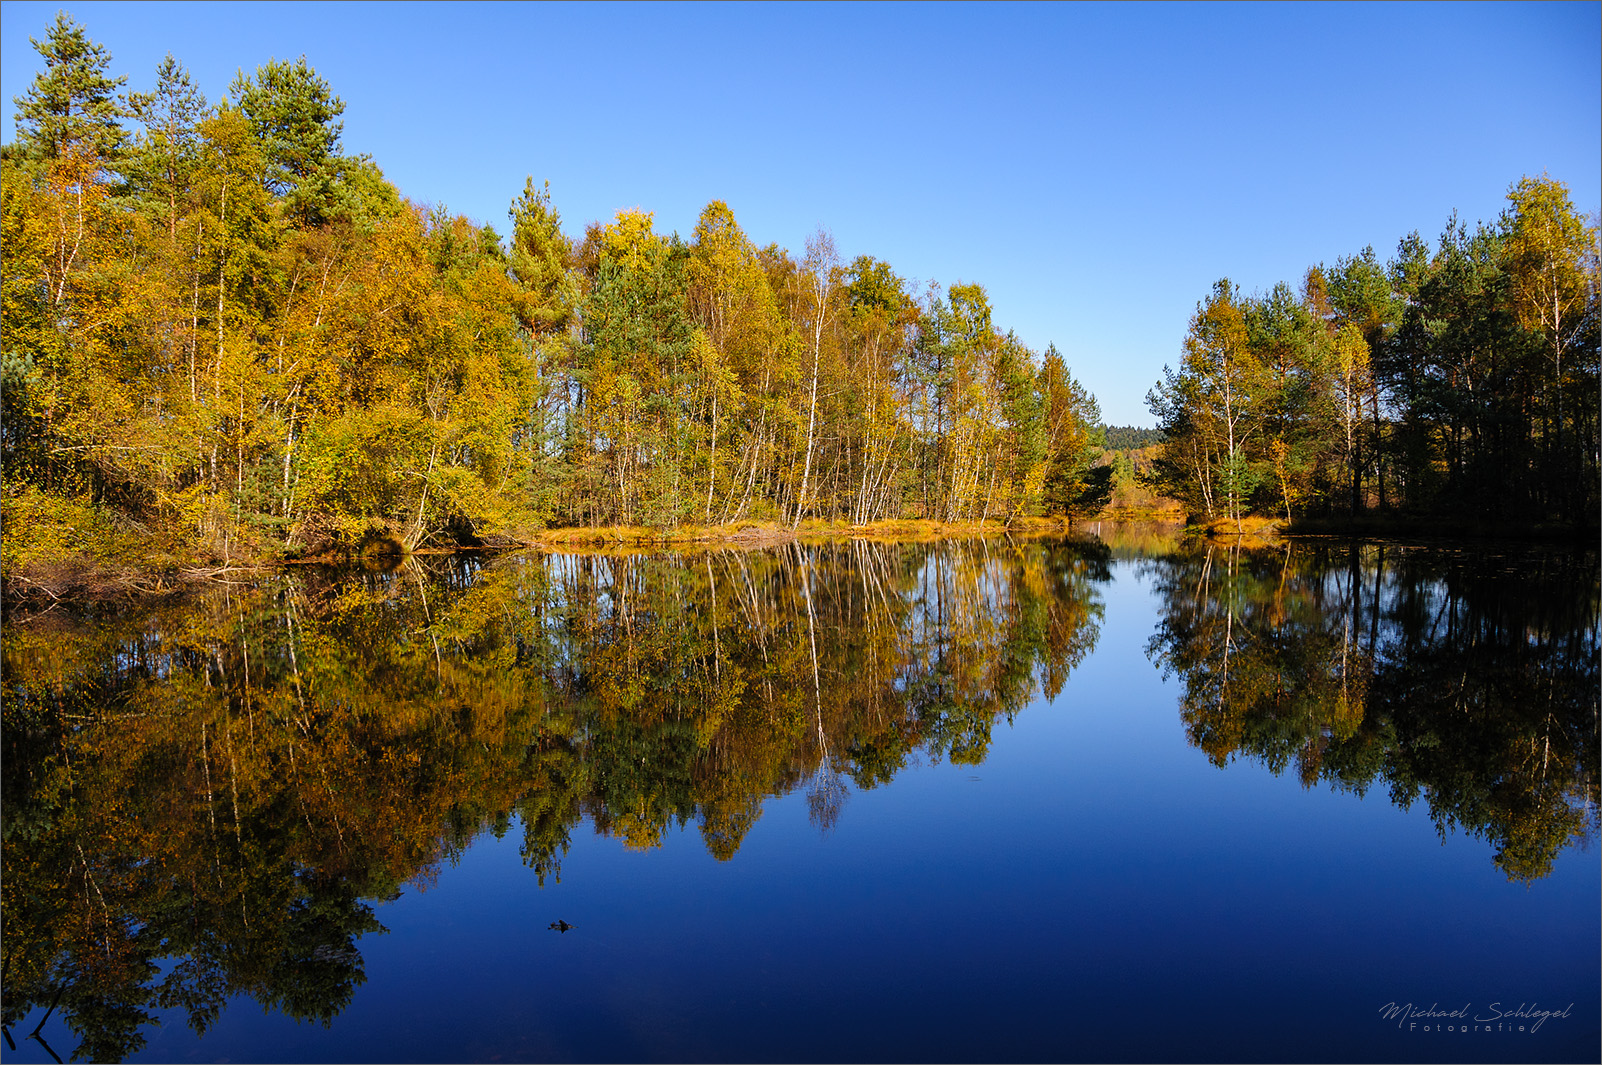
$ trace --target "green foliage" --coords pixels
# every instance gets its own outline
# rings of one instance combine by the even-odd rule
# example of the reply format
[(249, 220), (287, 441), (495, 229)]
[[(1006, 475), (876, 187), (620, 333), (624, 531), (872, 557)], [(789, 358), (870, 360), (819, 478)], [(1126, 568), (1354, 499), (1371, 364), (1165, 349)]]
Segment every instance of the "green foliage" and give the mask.
[(44, 163), (75, 155), (108, 164), (115, 160), (126, 136), (120, 122), (124, 112), (115, 95), (126, 77), (107, 78), (111, 57), (102, 46), (90, 40), (84, 27), (72, 21), (61, 11), (49, 28), (45, 40), (29, 39), (46, 64), (25, 94), (15, 98), (18, 145), (27, 158)]
[(304, 224), (316, 225), (327, 217), (333, 193), (334, 173), (332, 164), (338, 157), (343, 124), (338, 119), (346, 107), (325, 80), (316, 75), (303, 56), (292, 63), (274, 59), (258, 68), (253, 77), (239, 72), (230, 88), (236, 106), (248, 121), (266, 162), (263, 179), (269, 191), (284, 198), (286, 209)]
[(523, 324), (533, 335), (542, 336), (559, 333), (567, 327), (573, 316), (577, 295), (574, 278), (570, 272), (572, 253), (571, 244), (560, 230), (560, 214), (551, 206), (548, 181), (537, 190), (530, 176), (521, 195), (508, 210), (512, 225), (510, 257), (512, 273), (527, 294), (526, 301), (520, 308)]
[[(1469, 229), (1453, 217), (1433, 250), (1414, 233), (1399, 243), (1396, 259), (1382, 265), (1372, 250), (1309, 270), (1299, 301), (1284, 285), (1249, 299), (1218, 289), (1193, 323), (1185, 362), (1147, 396), (1166, 438), (1157, 476), (1162, 488), (1200, 515), (1280, 514), (1356, 514), (1372, 508), (1427, 515), (1468, 517), (1500, 525), (1532, 521), (1594, 526), (1598, 502), (1597, 285), (1583, 279), (1595, 276), (1594, 233), (1575, 215), (1563, 184), (1544, 178), (1522, 180), (1509, 192), (1510, 209), (1496, 224)], [(1226, 303), (1243, 316), (1245, 339), (1221, 346), (1216, 325)]]
[(649, 213), (621, 211), (615, 224), (607, 228), (596, 274), (581, 310), (586, 342), (578, 354), (576, 376), (585, 389), (585, 430), (601, 497), (593, 517), (603, 522), (673, 527), (686, 516), (693, 502), (680, 478), (686, 442), (685, 415), (695, 331), (686, 306), (689, 250), (681, 243), (652, 233)]
[(330, 161), (331, 186), (329, 190), (328, 221), (348, 223), (363, 234), (372, 234), (382, 225), (402, 216), (407, 210), (400, 193), (384, 176), (383, 172), (368, 155), (340, 156)]
[(128, 94), (129, 115), (145, 126), (122, 166), (131, 194), (141, 202), (141, 211), (175, 235), (177, 223), (191, 205), (194, 181), (201, 165), (200, 123), (211, 115), (211, 108), (182, 65), (169, 53), (157, 70), (157, 85), (151, 92)]

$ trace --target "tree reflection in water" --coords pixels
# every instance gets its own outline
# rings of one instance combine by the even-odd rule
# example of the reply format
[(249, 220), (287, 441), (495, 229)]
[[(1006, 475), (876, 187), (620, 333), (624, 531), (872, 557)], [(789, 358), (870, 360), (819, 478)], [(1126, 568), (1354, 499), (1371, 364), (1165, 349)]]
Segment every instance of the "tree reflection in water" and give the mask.
[(763, 799), (805, 787), (813, 821), (826, 830), (841, 816), (849, 781), (864, 789), (888, 782), (913, 759), (982, 762), (997, 717), (1011, 718), (1041, 690), (1053, 697), (1097, 640), (1109, 552), (1094, 542), (880, 545), (859, 541), (748, 552), (568, 555), (498, 561), (414, 558), (389, 571), (298, 572), (152, 610), (14, 620), (4, 628), (4, 1017), (6, 1039), (37, 1006), (58, 1010), (80, 1042), (73, 1057), (115, 1061), (140, 1049), (156, 1010), (180, 1009), (200, 1034), (238, 994), (296, 1018), (330, 1023), (366, 979), (357, 940), (382, 928), (369, 904), (429, 879), (487, 827), (500, 835), (521, 820), (524, 860), (541, 884), (559, 878), (561, 859), (582, 820), (638, 849), (660, 845), (670, 826), (695, 823), (710, 854), (727, 861), (761, 815)]
[(1209, 544), (1176, 550), (1145, 564), (1156, 577), (1162, 618), (1147, 653), (1182, 680), (1181, 713), (1191, 742), (1221, 767), (1239, 754), (1258, 760), (1277, 775), (1293, 764), (1305, 787), (1322, 780), (1361, 794), (1379, 780), (1404, 809), (1422, 797), (1442, 836), (1457, 827), (1493, 843), (1496, 864), (1513, 881), (1546, 877), (1564, 847), (1594, 838), (1598, 825), (1598, 585), (1595, 553), (1558, 551), (1506, 556), (1392, 545), (1294, 545), (1256, 551)]

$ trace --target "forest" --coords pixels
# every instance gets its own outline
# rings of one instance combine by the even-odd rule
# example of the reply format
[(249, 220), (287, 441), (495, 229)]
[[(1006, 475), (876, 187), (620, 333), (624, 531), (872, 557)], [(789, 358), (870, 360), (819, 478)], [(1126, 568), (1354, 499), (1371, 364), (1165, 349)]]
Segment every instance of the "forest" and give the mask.
[(1400, 515), (1437, 528), (1441, 519), (1494, 529), (1545, 527), (1594, 532), (1599, 511), (1599, 230), (1577, 214), (1564, 183), (1544, 175), (1515, 182), (1499, 219), (1469, 228), (1453, 215), (1433, 249), (1416, 231), (1400, 240), (1395, 257), (1382, 264), (1372, 249), (1308, 269), (1297, 293), (1283, 281), (1266, 294), (1246, 295), (1227, 279), (1219, 280), (1192, 317), (1178, 370), (1168, 369), (1147, 398), (1166, 443), (1152, 483), (1201, 519), (1239, 526), (1244, 516), (1351, 521)]
[(1091, 475), (1100, 412), (1053, 347), (1038, 354), (995, 323), (984, 287), (970, 283), (916, 290), (886, 263), (865, 255), (844, 262), (821, 229), (799, 254), (751, 240), (722, 201), (709, 202), (689, 237), (656, 231), (650, 212), (627, 209), (569, 239), (548, 187), (529, 178), (510, 204), (507, 231), (405, 199), (372, 158), (342, 149), (342, 101), (305, 61), (271, 61), (237, 78), (214, 103), (170, 54), (147, 91), (127, 91), (106, 50), (63, 13), (35, 45), (45, 66), (17, 105), (16, 140), (4, 147), (4, 505), (8, 580), (70, 550), (107, 566), (126, 555), (230, 561), (291, 558), (382, 543), (398, 549), (518, 541), (545, 527), (766, 524), (783, 530), (810, 519), (859, 525), (903, 518), (970, 524), (1092, 508), (1106, 486)]
[(1106, 426), (1103, 431), (1105, 448), (1113, 450), (1133, 450), (1151, 447), (1162, 443), (1162, 433), (1156, 429), (1132, 426)]

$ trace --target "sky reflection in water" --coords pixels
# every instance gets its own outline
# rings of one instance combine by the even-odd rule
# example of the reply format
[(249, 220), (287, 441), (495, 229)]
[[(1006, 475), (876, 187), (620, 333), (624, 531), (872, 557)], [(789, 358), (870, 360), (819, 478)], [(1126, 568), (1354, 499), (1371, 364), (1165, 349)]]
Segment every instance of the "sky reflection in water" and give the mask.
[[(1595, 834), (1596, 603), (1593, 558), (1468, 555), (1397, 548), (1151, 552), (1098, 545), (953, 546), (499, 563), (479, 574), (447, 562), (389, 576), (303, 578), (215, 607), (210, 616), (255, 671), (257, 691), (242, 702), (241, 660), (217, 666), (235, 728), (259, 730), (239, 753), (277, 770), (247, 781), (238, 847), (272, 868), (336, 867), (388, 932), (351, 935), (363, 976), (326, 1028), (246, 1001), (278, 983), (248, 972), (251, 957), (312, 951), (241, 928), (221, 957), (232, 999), (201, 1040), (155, 995), (136, 1060), (1078, 1060), (1587, 1060), (1598, 1042), (1598, 865), (1569, 840), (1565, 810), (1578, 808), (1580, 841)], [(73, 648), (130, 645), (124, 626), (6, 634), (7, 771), (46, 748), (15, 740), (19, 713), (44, 722), (43, 662), (118, 706), (164, 706), (139, 667), (196, 668), (179, 647), (217, 641), (163, 616), (162, 655), (94, 676)], [(7, 780), (7, 1008), (18, 1061), (50, 1060), (31, 1032), (61, 977), (94, 969), (84, 949), (31, 988), (11, 976), (41, 955), (12, 871), (33, 860), (73, 909), (61, 815), (34, 839), (13, 838), (14, 812), (35, 813), (43, 770), (26, 787)], [(315, 807), (311, 777), (293, 777), (265, 722), (295, 717), (308, 696), (322, 714), (309, 731), (326, 735), (338, 713), (374, 716), (381, 725), (297, 750), (353, 786), (361, 774), (335, 763), (337, 750), (365, 751), (370, 791)], [(214, 706), (201, 759), (196, 721), (141, 740), (148, 768), (191, 760), (221, 773)], [(108, 848), (90, 864), (146, 929), (172, 918)], [(1387, 1002), (1469, 1009), (1470, 1031), (1421, 1031), (1380, 1017)], [(131, 821), (212, 847), (204, 795), (187, 815), (147, 808)], [(1533, 1034), (1472, 1030), (1478, 1016), (1573, 1004)], [(1423, 693), (1466, 656), (1484, 664), (1484, 684), (1461, 683), (1446, 713)], [(422, 834), (358, 824), (412, 802)], [(63, 1058), (80, 1042), (57, 1010), (41, 1033)], [(245, 877), (247, 904), (266, 906), (282, 873)], [(398, 678), (381, 707), (354, 705), (379, 676)], [(335, 819), (374, 838), (338, 847), (325, 830)], [(232, 905), (198, 879), (193, 908)], [(688, 688), (699, 701), (667, 715), (665, 692)], [(441, 810), (456, 827), (419, 852)], [(612, 618), (577, 608), (597, 598), (604, 583)], [(567, 808), (547, 801), (553, 779), (572, 792)], [(628, 676), (674, 679), (630, 694)], [(195, 801), (203, 772), (170, 789)], [(739, 788), (783, 792), (750, 806)], [(180, 842), (163, 867), (185, 874)]]

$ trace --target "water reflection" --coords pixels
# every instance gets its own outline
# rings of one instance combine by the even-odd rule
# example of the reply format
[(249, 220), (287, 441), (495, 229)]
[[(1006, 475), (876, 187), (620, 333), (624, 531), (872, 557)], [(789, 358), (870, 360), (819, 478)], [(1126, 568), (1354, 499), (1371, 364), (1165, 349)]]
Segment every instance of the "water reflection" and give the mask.
[(728, 860), (761, 816), (763, 798), (803, 788), (820, 829), (841, 818), (849, 782), (871, 789), (918, 758), (981, 762), (997, 717), (1010, 719), (1041, 690), (1053, 697), (1097, 640), (1110, 555), (1100, 543), (884, 545), (858, 543), (693, 555), (570, 555), (528, 560), (414, 559), (390, 571), (300, 572), (139, 613), (15, 620), (4, 628), (4, 849), (3, 1016), (6, 1038), (39, 1006), (61, 1015), (78, 1040), (74, 1058), (115, 1061), (140, 1049), (155, 1011), (177, 1009), (203, 1034), (237, 994), (295, 1018), (329, 1024), (366, 979), (357, 940), (381, 928), (370, 903), (429, 880), (486, 826), (500, 834), (522, 821), (524, 861), (541, 884), (554, 878), (581, 821), (634, 847), (657, 846), (670, 826), (696, 824), (710, 854)]
[(1182, 679), (1181, 714), (1191, 742), (1221, 767), (1238, 755), (1256, 759), (1278, 774), (1293, 766), (1305, 787), (1321, 781), (1362, 794), (1378, 781), (1404, 809), (1422, 798), (1442, 835), (1458, 827), (1493, 844), (1496, 864), (1513, 881), (1546, 877), (1563, 848), (1595, 838), (1598, 822), (1598, 596), (1596, 555), (1577, 551), (1508, 555), (1375, 545), (1309, 546), (1303, 542), (1265, 551), (1196, 544), (1145, 563), (1157, 582), (1162, 618), (1147, 653)]
[(1595, 554), (1486, 555), (1407, 547), (1299, 544), (1268, 550), (1186, 545), (1163, 528), (1081, 542), (796, 545), (763, 551), (415, 559), (385, 572), (304, 570), (148, 611), (10, 619), (3, 632), (3, 1017), (8, 1041), (49, 1011), (74, 1032), (74, 1058), (114, 1060), (138, 1051), (157, 1011), (176, 1011), (203, 1034), (236, 995), (299, 1019), (329, 1024), (366, 980), (360, 940), (381, 929), (373, 904), (431, 880), (484, 830), (519, 831), (527, 875), (541, 885), (560, 880), (564, 855), (585, 824), (636, 849), (660, 845), (674, 828), (694, 828), (709, 854), (728, 861), (752, 833), (770, 796), (799, 792), (820, 831), (848, 817), (852, 791), (881, 786), (918, 761), (982, 762), (997, 723), (1060, 691), (1097, 642), (1114, 558), (1151, 578), (1159, 621), (1146, 651), (1179, 681), (1179, 729), (1217, 765), (1244, 757), (1313, 784), (1362, 793), (1381, 785), (1399, 805), (1421, 804), (1444, 834), (1458, 826), (1491, 842), (1497, 866), (1515, 881), (1547, 876), (1565, 848), (1595, 834), (1598, 821), (1598, 594)]

